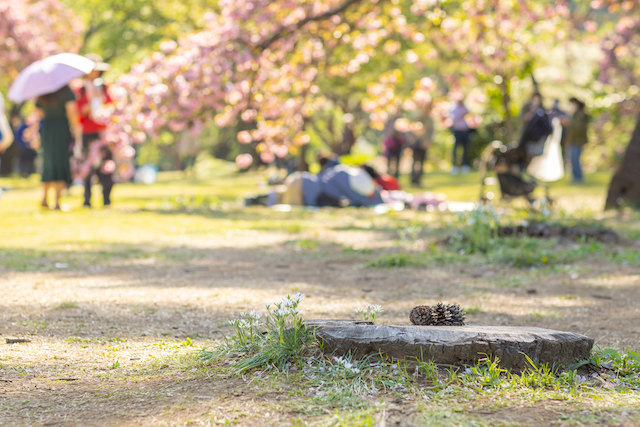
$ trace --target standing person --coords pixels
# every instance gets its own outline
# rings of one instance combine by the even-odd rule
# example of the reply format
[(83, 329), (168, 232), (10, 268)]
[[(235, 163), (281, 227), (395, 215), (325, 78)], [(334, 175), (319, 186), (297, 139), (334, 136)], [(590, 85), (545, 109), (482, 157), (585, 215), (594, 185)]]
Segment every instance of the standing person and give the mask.
[(432, 105), (430, 102), (425, 104), (418, 119), (418, 120), (422, 125), (422, 133), (416, 136), (413, 149), (412, 183), (417, 186), (421, 186), (421, 180), (424, 170), (424, 164), (427, 157), (428, 151), (433, 142), (434, 128), (434, 121), (431, 115)]
[[(450, 128), (454, 135), (455, 141), (453, 150), (451, 174), (457, 174), (460, 170), (464, 175), (470, 172), (469, 148), (471, 131), (464, 117), (470, 113), (464, 103), (464, 97), (460, 96), (456, 103), (455, 107), (450, 112), (452, 126)], [(463, 151), (461, 162), (461, 167), (457, 167), (457, 152), (459, 147), (462, 147)]]
[(14, 140), (14, 135), (10, 125), (5, 114), (4, 107), (4, 97), (0, 92), (0, 154), (4, 153), (9, 146), (11, 146)]
[(553, 106), (548, 115), (551, 123), (553, 123), (553, 118), (558, 118), (562, 125), (561, 140), (560, 140), (562, 160), (564, 165), (566, 162), (566, 153), (567, 149), (566, 145), (567, 139), (567, 130), (564, 124), (567, 118), (567, 114), (560, 108), (560, 101), (555, 98)]
[(398, 118), (399, 118), (396, 114), (388, 120), (385, 127), (384, 141), (383, 142), (388, 165), (388, 173), (398, 179), (399, 175), (400, 162), (405, 142), (404, 137), (401, 132), (397, 130), (395, 125)]
[(43, 95), (37, 98), (36, 107), (41, 120), (40, 135), (43, 163), (42, 179), (44, 192), (42, 207), (48, 207), (48, 193), (52, 187), (55, 192), (56, 209), (60, 210), (60, 198), (63, 189), (72, 182), (69, 158), (70, 143), (75, 139), (74, 150), (74, 155), (79, 157), (82, 149), (82, 132), (79, 122), (78, 107), (74, 93), (68, 86), (64, 87), (55, 92)]
[(29, 126), (25, 119), (21, 119), (18, 115), (12, 118), (12, 124), (15, 130), (15, 140), (19, 148), (19, 159), (18, 166), (20, 175), (25, 178), (29, 177), (31, 174), (35, 173), (35, 165), (34, 163), (37, 156), (37, 151), (33, 149), (29, 141), (25, 140), (24, 133)]
[(200, 145), (197, 137), (193, 136), (190, 129), (185, 129), (178, 138), (176, 146), (183, 170), (187, 176), (193, 173), (193, 169), (195, 165), (197, 157), (200, 151)]
[(109, 207), (111, 202), (110, 197), (113, 186), (113, 168), (105, 167), (105, 165), (111, 165), (113, 161), (113, 156), (108, 146), (100, 147), (98, 158), (92, 160), (88, 158), (92, 150), (92, 145), (99, 143), (102, 133), (106, 126), (95, 119), (95, 113), (102, 105), (112, 102), (108, 94), (108, 88), (101, 79), (103, 73), (109, 70), (110, 66), (102, 61), (101, 56), (94, 54), (89, 54), (85, 56), (96, 63), (95, 68), (85, 76), (83, 85), (78, 94), (78, 107), (80, 111), (80, 122), (82, 126), (82, 140), (85, 157), (92, 162), (89, 173), (84, 179), (84, 207), (91, 208), (91, 192), (93, 175), (97, 176), (103, 191), (103, 207)]
[(540, 93), (536, 92), (533, 95), (528, 105), (528, 109), (522, 115), (524, 122), (518, 146), (518, 160), (522, 167), (526, 168), (533, 157), (539, 156), (543, 154), (546, 140), (553, 130), (550, 119), (545, 110), (542, 97)]
[(591, 119), (585, 110), (585, 104), (581, 101), (574, 97), (570, 99), (572, 109), (572, 113), (571, 117), (568, 121), (568, 133), (567, 138), (569, 147), (573, 178), (572, 183), (582, 183), (584, 179), (580, 159), (584, 147), (588, 142), (588, 137), (587, 133), (589, 123)]

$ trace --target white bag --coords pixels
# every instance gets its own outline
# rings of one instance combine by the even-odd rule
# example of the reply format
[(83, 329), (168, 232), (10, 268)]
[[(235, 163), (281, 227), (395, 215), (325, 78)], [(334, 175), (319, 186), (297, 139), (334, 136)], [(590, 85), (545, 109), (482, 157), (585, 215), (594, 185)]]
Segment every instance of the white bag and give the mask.
[(562, 126), (559, 118), (554, 118), (552, 122), (553, 131), (546, 141), (543, 154), (533, 158), (527, 170), (530, 175), (544, 182), (554, 182), (564, 177), (564, 166), (562, 158), (561, 137), (562, 139)]

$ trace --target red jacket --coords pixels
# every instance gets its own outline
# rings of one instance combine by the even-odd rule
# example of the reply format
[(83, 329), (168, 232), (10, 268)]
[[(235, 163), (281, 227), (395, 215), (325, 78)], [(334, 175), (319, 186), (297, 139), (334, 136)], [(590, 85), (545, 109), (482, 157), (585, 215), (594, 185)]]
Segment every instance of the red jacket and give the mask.
[(385, 174), (384, 174), (380, 176), (380, 177), (376, 179), (376, 183), (381, 186), (383, 190), (392, 191), (397, 190), (401, 190), (401, 188), (397, 180), (392, 176)]
[[(105, 129), (105, 125), (100, 124), (93, 121), (90, 110), (88, 113), (84, 114), (82, 112), (83, 107), (90, 103), (85, 91), (81, 88), (76, 94), (77, 98), (77, 103), (79, 111), (80, 117), (80, 121), (82, 128), (84, 134), (88, 134), (97, 133)], [(112, 101), (108, 93), (108, 86), (106, 85), (104, 86), (105, 94), (105, 103), (111, 103)]]

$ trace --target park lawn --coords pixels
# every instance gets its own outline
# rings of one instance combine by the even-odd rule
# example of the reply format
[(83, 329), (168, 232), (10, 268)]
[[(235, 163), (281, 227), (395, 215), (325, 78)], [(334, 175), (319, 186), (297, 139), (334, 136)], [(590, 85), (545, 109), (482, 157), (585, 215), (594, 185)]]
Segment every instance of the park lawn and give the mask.
[[(82, 209), (81, 188), (74, 187), (64, 201), (70, 212), (40, 210), (38, 180), (0, 179), (0, 187), (9, 188), (0, 199), (1, 337), (23, 337), (32, 342), (0, 346), (0, 425), (375, 425), (385, 419), (385, 425), (634, 425), (640, 423), (638, 370), (632, 370), (622, 383), (609, 370), (597, 379), (562, 380), (534, 371), (527, 386), (487, 368), (481, 374), (495, 385), (482, 385), (476, 377), (439, 369), (431, 380), (391, 361), (372, 390), (364, 378), (341, 379), (344, 372), (311, 379), (299, 371), (261, 370), (235, 375), (232, 357), (205, 363), (197, 357), (201, 348), (216, 349), (222, 336), (234, 333), (227, 322), (250, 310), (264, 311), (264, 305), (296, 291), (307, 295), (300, 307), (304, 318), (356, 318), (355, 308), (371, 303), (384, 306), (377, 323), (406, 324), (409, 310), (418, 303), (456, 302), (467, 308), (469, 321), (502, 325), (541, 326), (582, 333), (595, 338), (598, 347), (637, 351), (640, 338), (640, 259), (637, 248), (639, 215), (634, 212), (600, 214), (608, 181), (607, 173), (589, 175), (585, 186), (571, 186), (565, 181), (552, 185), (552, 195), (565, 213), (557, 221), (594, 222), (613, 228), (628, 240), (618, 245), (590, 242), (542, 241), (504, 241), (488, 254), (469, 254), (443, 242), (461, 231), (455, 215), (406, 211), (377, 214), (368, 209), (275, 211), (260, 207), (242, 208), (238, 198), (259, 192), (260, 173), (236, 174), (229, 165), (215, 164), (201, 170), (197, 178), (185, 178), (180, 172), (161, 173), (158, 183), (148, 186), (121, 184), (114, 190), (114, 207), (103, 210), (95, 187), (95, 210)], [(424, 190), (447, 194), (449, 200), (472, 201), (478, 198), (477, 174), (454, 178), (441, 172), (427, 175)], [(511, 220), (529, 218), (525, 211), (509, 210)]]

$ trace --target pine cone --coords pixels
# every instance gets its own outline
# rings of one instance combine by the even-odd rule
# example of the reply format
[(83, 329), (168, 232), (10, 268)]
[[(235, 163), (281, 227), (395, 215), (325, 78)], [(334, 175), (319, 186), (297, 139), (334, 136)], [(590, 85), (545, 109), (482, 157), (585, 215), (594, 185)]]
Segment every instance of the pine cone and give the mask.
[(434, 322), (433, 325), (438, 326), (442, 326), (447, 324), (447, 313), (446, 306), (441, 302), (432, 307), (433, 317)]
[(465, 311), (461, 308), (459, 304), (453, 305), (447, 305), (447, 310), (451, 324), (457, 326), (465, 324), (465, 315), (466, 315)]
[(410, 314), (410, 320), (412, 324), (417, 325), (432, 325), (433, 323), (431, 307), (422, 305), (413, 308)]
[(412, 324), (428, 326), (460, 326), (465, 324), (465, 312), (458, 304), (452, 305), (446, 305), (440, 302), (434, 306), (418, 306), (413, 309), (410, 314), (410, 320)]

